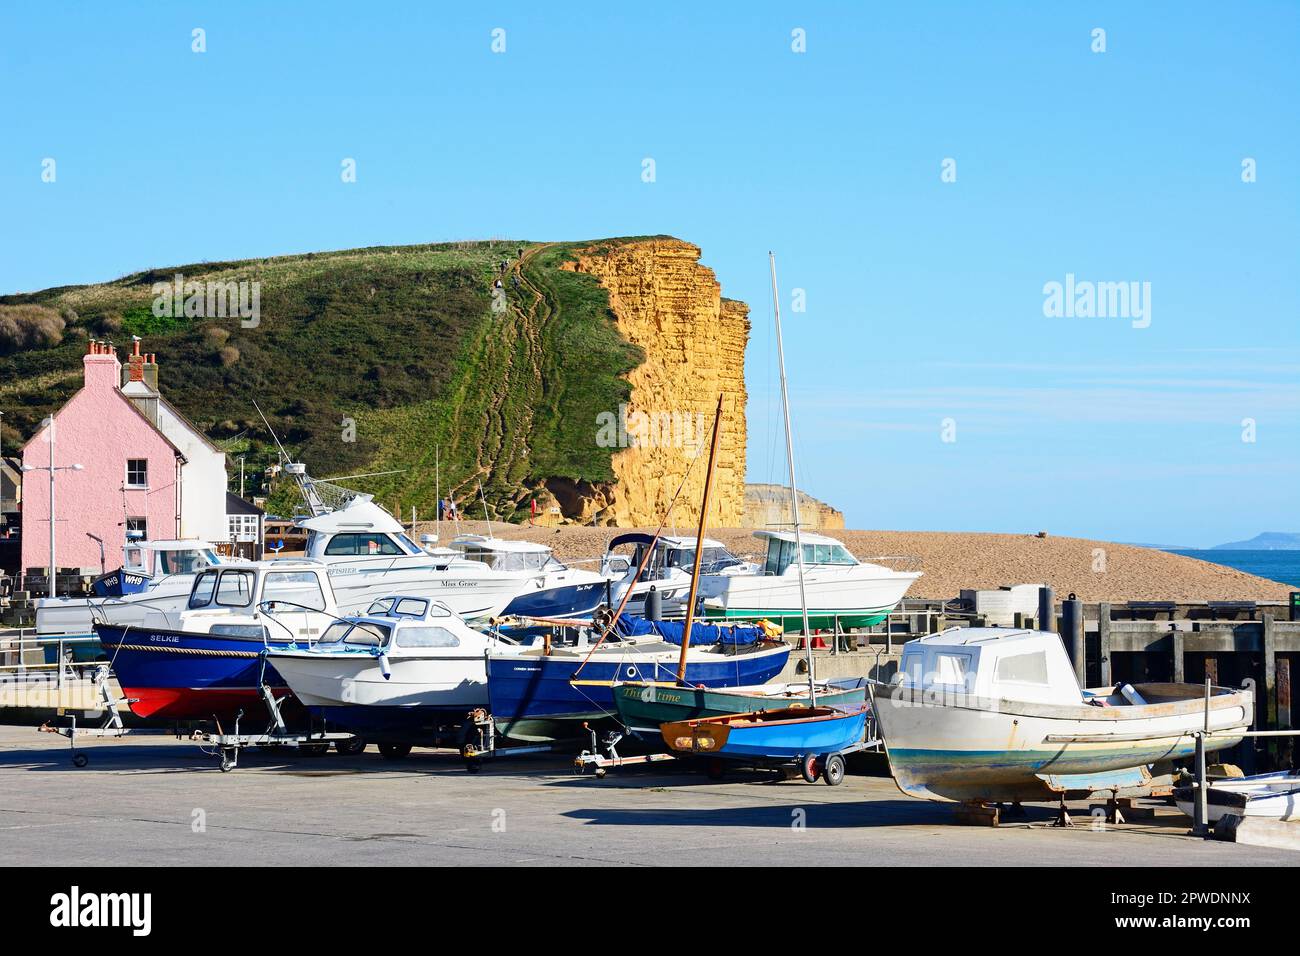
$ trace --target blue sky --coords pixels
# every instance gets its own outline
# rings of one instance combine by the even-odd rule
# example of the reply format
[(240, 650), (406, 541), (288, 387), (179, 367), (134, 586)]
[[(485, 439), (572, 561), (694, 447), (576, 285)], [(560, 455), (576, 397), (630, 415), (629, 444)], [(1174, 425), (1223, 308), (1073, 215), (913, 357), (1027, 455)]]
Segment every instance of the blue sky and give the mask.
[[(802, 486), (844, 510), (851, 527), (1049, 532), (1132, 541), (1204, 546), (1269, 530), (1300, 530), (1295, 490), (1300, 484), (1300, 141), (1295, 102), (1300, 86), (1300, 4), (592, 4), (588, 5), (282, 4), (221, 3), (6, 5), (0, 21), (0, 293), (106, 279), (148, 266), (336, 248), (496, 236), (546, 241), (667, 232), (698, 244), (729, 296), (750, 302), (754, 327), (747, 364), (751, 481), (783, 477), (766, 252), (778, 253)], [(1149, 328), (1123, 318), (1045, 317), (1043, 286), (1077, 280), (1151, 283)], [(358, 182), (340, 183), (342, 158), (357, 159)], [(43, 158), (57, 159), (57, 182), (40, 182)], [(190, 52), (193, 28), (206, 30), (207, 53)], [(792, 289), (806, 289), (807, 312), (791, 312)], [(506, 29), (506, 53), (490, 50), (495, 27)], [(656, 182), (641, 182), (643, 158), (656, 160)], [(793, 29), (806, 30), (806, 53), (791, 51)], [(940, 181), (946, 158), (956, 160), (956, 182)], [(1105, 29), (1106, 52), (1092, 52), (1094, 28)], [(1241, 181), (1244, 158), (1255, 160), (1256, 182)]]

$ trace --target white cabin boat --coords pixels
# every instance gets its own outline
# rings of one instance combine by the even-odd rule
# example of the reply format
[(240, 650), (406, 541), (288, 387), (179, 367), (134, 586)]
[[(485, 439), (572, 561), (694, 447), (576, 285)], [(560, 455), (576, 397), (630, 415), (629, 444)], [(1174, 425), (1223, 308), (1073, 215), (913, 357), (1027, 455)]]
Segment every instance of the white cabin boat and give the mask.
[(129, 541), (124, 549), (123, 564), (118, 573), (124, 576), (133, 575), (144, 579), (144, 589), (138, 592), (110, 597), (64, 598), (44, 599), (37, 601), (36, 616), (37, 634), (41, 637), (78, 636), (90, 635), (95, 621), (138, 626), (150, 610), (179, 611), (185, 607), (197, 572), (220, 564), (222, 560), (210, 543), (194, 539)]
[(510, 616), (569, 619), (589, 617), (599, 605), (609, 602), (612, 594), (609, 577), (595, 571), (567, 566), (555, 556), (551, 547), (538, 542), (510, 540), (478, 535), (459, 535), (451, 541), (450, 548), (467, 559), (481, 563), (497, 572), (518, 577), (517, 593), (500, 614)]
[(439, 724), (461, 721), (472, 708), (488, 706), (485, 657), (502, 639), (472, 629), (445, 606), (420, 596), (394, 595), (375, 603), (365, 614), (334, 621), (311, 646), (271, 648), (267, 658), (299, 700), (333, 725), (374, 741), (389, 740), (415, 742), (435, 736)]
[(327, 566), (339, 607), (346, 613), (361, 613), (380, 597), (399, 593), (439, 601), (459, 616), (472, 619), (493, 616), (501, 612), (514, 597), (546, 573), (540, 567), (501, 570), (468, 556), (464, 548), (438, 549), (430, 554), (410, 539), (397, 519), (367, 497), (356, 497), (341, 508), (302, 520), (300, 526), (309, 532), (304, 555)]
[[(803, 591), (806, 595), (809, 624), (811, 628), (855, 628), (873, 626), (895, 609), (913, 583), (922, 575), (920, 571), (903, 571), (858, 560), (838, 539), (803, 531)], [(789, 630), (802, 629), (802, 611), (796, 535), (793, 531), (761, 531), (756, 531), (753, 536), (767, 543), (766, 563), (754, 573), (702, 577), (701, 584), (706, 593), (705, 612), (709, 618), (769, 619)]]
[(1192, 684), (1144, 684), (1082, 691), (1059, 637), (1053, 633), (995, 628), (955, 628), (906, 643), (896, 678), (890, 685), (874, 683), (874, 708), (896, 783), (903, 792), (926, 799), (961, 801), (1053, 800), (1062, 794), (1141, 786), (1147, 766), (1189, 756), (1195, 749), (1194, 733), (1205, 728), (1218, 733), (1206, 739), (1207, 752), (1234, 746), (1253, 721), (1253, 698), (1250, 691), (1214, 687), (1207, 703), (1204, 687)]
[[(633, 532), (616, 536), (610, 542), (601, 563), (601, 573), (613, 579), (612, 598), (615, 607), (630, 588), (632, 592), (624, 612), (637, 616), (643, 613), (646, 596), (653, 586), (665, 604), (685, 601), (688, 597), (698, 538), (682, 536), (655, 536), (645, 533)], [(735, 556), (718, 540), (704, 538), (701, 559), (701, 576), (698, 594), (707, 598), (717, 590), (722, 581), (734, 575), (752, 575), (758, 573), (758, 566)], [(653, 548), (648, 561), (634, 583), (633, 578), (645, 557), (647, 548)], [(630, 549), (628, 553), (618, 552), (624, 546)]]

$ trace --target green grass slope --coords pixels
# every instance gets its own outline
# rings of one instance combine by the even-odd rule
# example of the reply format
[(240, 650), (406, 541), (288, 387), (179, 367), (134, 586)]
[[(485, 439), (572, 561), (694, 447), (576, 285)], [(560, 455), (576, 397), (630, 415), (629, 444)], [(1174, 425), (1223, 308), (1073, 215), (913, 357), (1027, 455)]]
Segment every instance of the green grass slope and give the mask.
[[(192, 264), (131, 275), (112, 282), (0, 297), (0, 327), (13, 306), (39, 305), (63, 316), (64, 329), (0, 347), (0, 407), (5, 413), (5, 447), (11, 450), (80, 387), (86, 338), (108, 338), (125, 361), (134, 334), (158, 357), (160, 385), (166, 398), (229, 451), (237, 483), (235, 456), (245, 455), (251, 488), (259, 488), (258, 472), (276, 460), (270, 436), (253, 409), (256, 400), (285, 444), (318, 478), (394, 469), (400, 473), (345, 482), (376, 495), (386, 506), (433, 512), (436, 458), (440, 459), (443, 493), (451, 486), (468, 507), (481, 481), (494, 518), (526, 517), (530, 491), (551, 477), (597, 482), (613, 479), (609, 450), (596, 446), (596, 416), (627, 399), (626, 376), (644, 357), (619, 335), (606, 295), (594, 278), (559, 268), (575, 248), (592, 244), (542, 244), (498, 241), (363, 249), (228, 262)], [(178, 272), (188, 281), (259, 281), (261, 322), (244, 329), (238, 319), (155, 316), (153, 283), (171, 281)], [(282, 486), (270, 502), (277, 511), (291, 507), (294, 496)], [(493, 282), (502, 280), (504, 299), (493, 306)]]

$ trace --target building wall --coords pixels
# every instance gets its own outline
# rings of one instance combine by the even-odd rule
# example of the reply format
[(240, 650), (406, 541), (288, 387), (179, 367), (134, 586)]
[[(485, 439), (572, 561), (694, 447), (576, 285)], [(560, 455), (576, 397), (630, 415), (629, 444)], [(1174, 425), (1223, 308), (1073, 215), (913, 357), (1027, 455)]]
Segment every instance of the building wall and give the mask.
[[(119, 393), (120, 364), (113, 354), (92, 354), (84, 357), (86, 385), (55, 414), (55, 465), (82, 464), (84, 471), (56, 471), (56, 562), (59, 567), (100, 567), (99, 545), (87, 536), (87, 531), (103, 538), (107, 568), (120, 567), (125, 536), (123, 501), (125, 495), (127, 515), (145, 517), (149, 538), (169, 538), (177, 535), (177, 461), (174, 449)], [(22, 568), (49, 565), (49, 473), (37, 471), (24, 474), (23, 501)], [(41, 429), (22, 450), (23, 465), (43, 467), (49, 464), (50, 449), (46, 427)], [(122, 491), (128, 458), (145, 458), (148, 463), (148, 489)]]
[(225, 454), (211, 446), (173, 413), (165, 404), (158, 403), (158, 427), (181, 451), (187, 462), (182, 467), (181, 521), (178, 537), (202, 539), (214, 544), (227, 541), (229, 537), (225, 506), (227, 486)]

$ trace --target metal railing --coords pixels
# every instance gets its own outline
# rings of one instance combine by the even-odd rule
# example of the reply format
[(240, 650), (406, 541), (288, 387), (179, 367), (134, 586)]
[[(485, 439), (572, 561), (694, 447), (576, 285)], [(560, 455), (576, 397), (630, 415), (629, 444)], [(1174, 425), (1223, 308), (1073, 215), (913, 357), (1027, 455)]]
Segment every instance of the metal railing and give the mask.
[[(0, 635), (0, 661), (6, 661), (11, 655), (16, 657), (16, 663), (0, 662), (0, 677), (22, 678), (28, 676), (44, 679), (52, 670), (56, 675), (56, 688), (63, 689), (65, 679), (74, 680), (85, 676), (84, 671), (92, 671), (103, 665), (104, 661), (76, 661), (72, 653), (78, 645), (96, 645), (99, 639), (94, 635), (66, 635), (43, 637), (20, 628), (17, 635)], [(40, 652), (43, 658), (40, 662), (30, 663), (24, 660), (25, 655)], [(50, 662), (44, 660), (46, 648), (55, 647), (54, 661)]]

